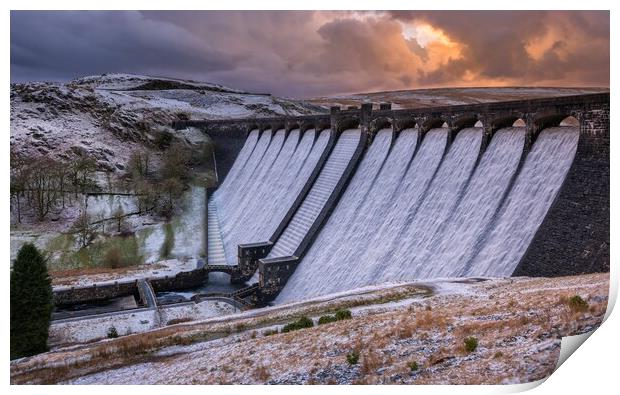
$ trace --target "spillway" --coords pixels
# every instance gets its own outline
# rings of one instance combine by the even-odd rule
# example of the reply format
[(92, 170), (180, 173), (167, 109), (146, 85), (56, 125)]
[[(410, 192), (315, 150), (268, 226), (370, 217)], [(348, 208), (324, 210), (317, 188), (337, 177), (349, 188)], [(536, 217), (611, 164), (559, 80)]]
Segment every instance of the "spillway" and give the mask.
[[(285, 125), (332, 125), (337, 128), (360, 127), (343, 132), (283, 131), (251, 131), (222, 185), (209, 202), (209, 262), (237, 264), (237, 245), (249, 244), (240, 249), (239, 267), (232, 271), (233, 282), (245, 281), (257, 265), (251, 299), (255, 303), (284, 303), (375, 284), (447, 277), (492, 277), (516, 275), (559, 275), (605, 269), (608, 264), (608, 237), (605, 206), (608, 202), (608, 96), (536, 100), (537, 108), (530, 101), (436, 109), (387, 112), (383, 105), (377, 114), (367, 104), (358, 111), (351, 109), (320, 115), (283, 119)], [(223, 128), (215, 132), (224, 169), (230, 164), (229, 152), (238, 150), (246, 129)], [(517, 114), (527, 121), (527, 127), (494, 127), (509, 124)], [(394, 129), (379, 130), (373, 138), (374, 126), (392, 120)], [(459, 129), (463, 125), (475, 123), (477, 117), (485, 126)], [(419, 122), (417, 128), (397, 131), (398, 127)], [(579, 128), (573, 122), (561, 121), (569, 115), (579, 119)], [(425, 128), (445, 121), (451, 128)], [(231, 146), (225, 145), (228, 131), (233, 130)], [(273, 121), (257, 123), (264, 129)]]
[(508, 276), (512, 274), (521, 259), (554, 200), (572, 164), (576, 151), (579, 138), (579, 129), (575, 127), (556, 127), (543, 130), (536, 140), (499, 214), (489, 233), (481, 243), (482, 249), (468, 264), (463, 274), (469, 276)]
[[(258, 139), (258, 131), (252, 131), (233, 165), (225, 181), (208, 203), (208, 264), (226, 264), (233, 265), (237, 263), (237, 245), (260, 241), (268, 241), (314, 170), (329, 141), (330, 131), (323, 131), (317, 139), (314, 129), (306, 130), (300, 140), (300, 130), (292, 130), (286, 138), (283, 130), (277, 132), (272, 136), (268, 130)], [(223, 199), (235, 200), (238, 204), (232, 208), (230, 204), (216, 204)]]
[(232, 227), (232, 224), (227, 224), (229, 218), (235, 217), (237, 213), (245, 209), (238, 204), (252, 188), (254, 179), (252, 178), (253, 174), (260, 170), (260, 166), (263, 156), (269, 145), (271, 138), (271, 131), (264, 131), (258, 140), (251, 154), (239, 175), (235, 181), (234, 189), (231, 187), (227, 194), (227, 200), (217, 200), (221, 229), (224, 234)]
[(387, 249), (385, 254), (375, 262), (373, 274), (374, 281), (391, 281), (412, 278), (420, 278), (420, 272), (425, 267), (424, 262), (416, 258), (422, 254), (434, 234), (451, 215), (470, 177), (480, 153), (483, 134), (482, 128), (466, 128), (458, 133), (418, 208), (413, 214), (413, 218), (399, 238)]
[[(358, 213), (355, 225), (349, 228), (345, 236), (328, 232), (329, 236), (343, 241), (341, 247), (336, 254), (332, 254), (313, 264), (317, 268), (307, 283), (299, 280), (300, 276), (295, 272), (276, 300), (278, 304), (322, 294), (341, 291), (370, 283), (360, 277), (371, 277), (365, 273), (372, 271), (372, 266), (368, 264), (367, 256), (377, 252), (386, 243), (390, 243), (396, 234), (395, 229), (404, 226), (403, 214), (413, 207), (424, 192), (443, 156), (447, 142), (448, 130), (440, 128), (428, 130), (416, 154), (418, 135), (416, 130), (403, 131), (397, 140)], [(323, 272), (318, 266), (327, 268)]]
[(353, 156), (359, 144), (361, 137), (360, 129), (342, 131), (329, 157), (307, 195), (282, 234), (269, 253), (268, 258), (294, 256), (304, 238), (318, 217), (345, 171)]
[[(273, 136), (267, 149), (256, 170), (253, 174), (246, 188), (248, 188), (247, 192), (243, 194), (243, 199), (237, 203), (244, 210), (236, 210), (235, 215), (226, 218), (227, 224), (228, 225), (225, 229), (225, 237), (229, 233), (235, 236), (229, 237), (232, 244), (237, 243), (237, 239), (243, 237), (243, 233), (248, 229), (248, 224), (244, 220), (249, 216), (250, 222), (261, 221), (264, 210), (265, 186), (273, 192), (273, 187), (274, 181), (281, 171), (296, 145), (299, 140), (295, 140), (295, 135), (290, 136), (294, 146), (284, 144), (286, 134), (284, 130), (278, 130)], [(257, 211), (260, 206), (263, 210)]]
[(299, 291), (307, 287), (312, 287), (313, 282), (321, 273), (325, 275), (331, 269), (329, 259), (333, 252), (339, 253), (344, 241), (343, 236), (348, 228), (353, 225), (360, 205), (366, 200), (368, 192), (375, 180), (390, 149), (393, 134), (391, 130), (381, 130), (377, 134), (372, 144), (352, 179), (335, 210), (330, 216), (323, 229), (289, 281), (290, 289), (295, 289)]
[(269, 220), (263, 221), (260, 227), (256, 230), (253, 242), (260, 241), (268, 241), (272, 236), (303, 188), (318, 163), (321, 156), (325, 151), (330, 137), (330, 131), (326, 130), (321, 132), (313, 145), (316, 134), (317, 133), (312, 129), (305, 132), (303, 137), (294, 155), (291, 160), (286, 166), (284, 174), (287, 175), (278, 179), (278, 184), (277, 189), (281, 192), (276, 196), (272, 196), (272, 205), (270, 211)]
[(250, 133), (226, 177), (222, 183), (213, 195), (211, 200), (216, 204), (221, 206), (223, 203), (229, 199), (229, 192), (237, 187), (241, 172), (252, 153), (255, 146), (258, 140), (259, 134), (259, 130), (252, 130)]
[(414, 261), (419, 262), (420, 268), (417, 275), (421, 278), (455, 277), (464, 275), (464, 266), (476, 252), (479, 247), (479, 241), (483, 236), (505, 196), (516, 173), (525, 147), (525, 137), (526, 131), (524, 127), (502, 128), (495, 133), (466, 189), (464, 196), (444, 227), (437, 230), (430, 243), (415, 252)]

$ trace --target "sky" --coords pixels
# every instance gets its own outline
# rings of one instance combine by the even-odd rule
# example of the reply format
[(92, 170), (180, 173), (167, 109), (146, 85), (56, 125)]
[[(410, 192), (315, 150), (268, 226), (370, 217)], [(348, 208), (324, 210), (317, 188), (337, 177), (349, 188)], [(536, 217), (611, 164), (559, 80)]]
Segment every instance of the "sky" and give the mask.
[(442, 87), (491, 86), (609, 86), (610, 19), (607, 11), (240, 11), (11, 11), (11, 81), (67, 81), (80, 76), (117, 72), (183, 78), (222, 84), (234, 88), (289, 97), (312, 97), (351, 93)]

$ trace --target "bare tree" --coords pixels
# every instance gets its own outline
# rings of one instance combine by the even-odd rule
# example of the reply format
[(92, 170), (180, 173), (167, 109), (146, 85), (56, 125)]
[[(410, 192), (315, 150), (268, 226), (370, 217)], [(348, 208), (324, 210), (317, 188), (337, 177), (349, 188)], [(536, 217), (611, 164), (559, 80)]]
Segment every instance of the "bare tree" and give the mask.
[(29, 191), (32, 195), (32, 204), (35, 210), (38, 220), (42, 221), (47, 215), (57, 202), (58, 193), (54, 171), (58, 165), (54, 160), (47, 158), (39, 158), (32, 164), (28, 186)]
[(10, 155), (10, 192), (13, 197), (15, 197), (17, 213), (17, 222), (21, 224), (21, 199), (26, 189), (30, 170), (26, 161), (12, 149)]
[(129, 173), (135, 182), (147, 178), (149, 173), (150, 161), (150, 153), (146, 151), (139, 150), (132, 152), (127, 165)]
[(96, 235), (95, 227), (91, 223), (91, 219), (89, 214), (85, 210), (81, 210), (80, 214), (76, 219), (72, 227), (72, 231), (77, 237), (80, 248), (84, 248), (88, 246), (94, 239)]
[(124, 212), (121, 206), (119, 205), (115, 211), (113, 213), (113, 218), (115, 219), (117, 226), (117, 232), (120, 234), (124, 216)]
[(92, 178), (97, 168), (96, 162), (93, 158), (85, 156), (80, 156), (70, 165), (70, 173), (73, 185), (77, 188), (75, 190), (76, 198), (78, 190), (82, 193), (86, 192), (88, 188), (92, 187), (96, 184)]

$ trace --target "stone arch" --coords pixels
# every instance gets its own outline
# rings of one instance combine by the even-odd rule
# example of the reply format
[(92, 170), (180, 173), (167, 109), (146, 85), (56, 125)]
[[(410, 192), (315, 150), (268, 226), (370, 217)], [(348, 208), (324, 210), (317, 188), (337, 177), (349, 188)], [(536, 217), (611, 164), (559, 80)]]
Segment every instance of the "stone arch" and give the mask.
[(490, 120), (488, 124), (488, 129), (491, 134), (493, 134), (498, 130), (502, 128), (514, 126), (515, 122), (519, 120), (522, 120), (524, 124), (527, 124), (525, 115), (520, 113), (507, 113), (509, 114), (504, 114), (497, 116)]
[(370, 130), (372, 133), (376, 133), (378, 131), (382, 129), (389, 128), (393, 128), (394, 125), (393, 118), (389, 117), (380, 117), (372, 120), (371, 119), (370, 126)]
[(452, 128), (458, 130), (466, 128), (475, 127), (478, 123), (480, 128), (483, 126), (483, 122), (474, 114), (468, 114), (453, 118), (452, 123)]
[(422, 121), (420, 130), (423, 132), (425, 132), (431, 129), (445, 127), (442, 125), (448, 125), (448, 123), (445, 119), (441, 118), (429, 118), (427, 119)]
[(402, 118), (395, 117), (393, 120), (393, 128), (395, 132), (399, 132), (406, 129), (412, 128), (416, 128), (420, 129), (419, 124), (415, 118), (411, 117), (400, 117)]
[(512, 125), (514, 127), (525, 127), (526, 125), (526, 121), (521, 118), (519, 118), (515, 120)]
[(577, 118), (571, 115), (563, 119), (559, 124), (559, 126), (567, 126), (580, 127), (581, 123)]
[(339, 133), (345, 130), (350, 129), (355, 129), (360, 128), (361, 124), (359, 116), (343, 116), (336, 120), (335, 131)]

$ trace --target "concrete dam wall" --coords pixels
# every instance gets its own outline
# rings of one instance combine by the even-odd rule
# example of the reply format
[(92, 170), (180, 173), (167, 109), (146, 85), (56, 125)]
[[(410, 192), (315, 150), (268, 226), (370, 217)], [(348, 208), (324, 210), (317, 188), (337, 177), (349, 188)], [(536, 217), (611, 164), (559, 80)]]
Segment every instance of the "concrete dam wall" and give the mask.
[[(225, 127), (206, 121), (188, 121), (176, 127), (196, 126), (212, 132), (221, 126), (220, 141), (225, 143), (226, 131), (234, 130), (230, 147), (221, 151), (236, 156), (225, 179), (209, 201), (209, 238), (220, 242), (209, 243), (209, 264), (232, 265), (233, 280), (258, 282), (253, 297), (256, 303), (283, 303), (378, 283), (443, 277), (556, 276), (609, 270), (609, 94), (580, 96), (413, 110), (392, 110), (384, 105), (373, 111), (371, 105), (345, 110), (332, 108), (330, 115), (230, 121)], [(238, 136), (246, 136), (240, 146)]]

